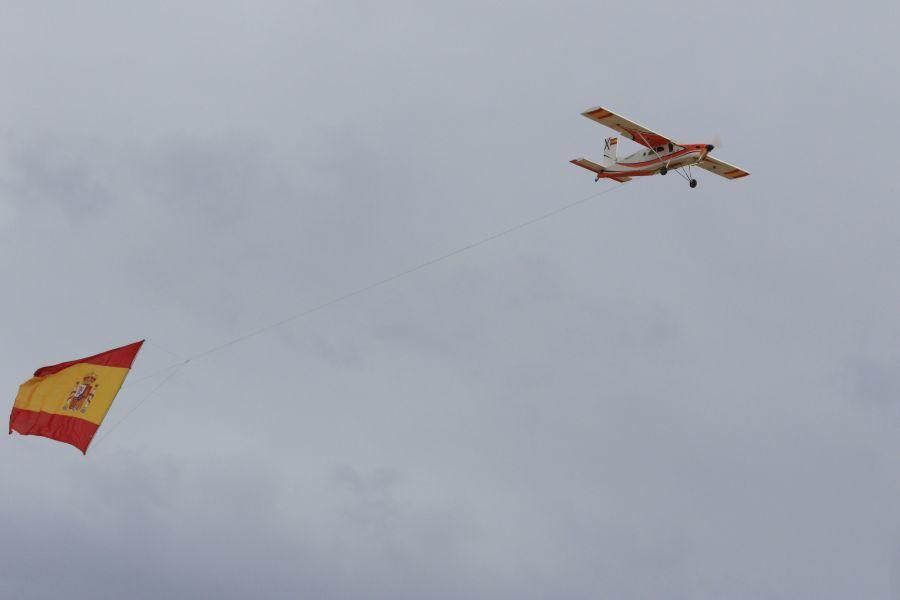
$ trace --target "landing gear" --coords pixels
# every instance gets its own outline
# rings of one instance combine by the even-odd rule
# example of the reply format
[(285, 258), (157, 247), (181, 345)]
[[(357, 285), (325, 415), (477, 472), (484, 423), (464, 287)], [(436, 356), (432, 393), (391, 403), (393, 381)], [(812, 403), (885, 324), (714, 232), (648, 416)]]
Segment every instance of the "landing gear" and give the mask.
[(662, 166), (659, 171), (660, 175), (666, 175), (668, 171), (668, 169), (666, 166)]
[[(690, 188), (696, 188), (698, 183), (696, 179), (693, 176), (691, 169), (692, 166), (698, 163), (691, 163), (680, 167), (676, 166), (675, 171), (689, 183)], [(660, 174), (664, 174), (668, 171), (664, 165), (660, 170)]]

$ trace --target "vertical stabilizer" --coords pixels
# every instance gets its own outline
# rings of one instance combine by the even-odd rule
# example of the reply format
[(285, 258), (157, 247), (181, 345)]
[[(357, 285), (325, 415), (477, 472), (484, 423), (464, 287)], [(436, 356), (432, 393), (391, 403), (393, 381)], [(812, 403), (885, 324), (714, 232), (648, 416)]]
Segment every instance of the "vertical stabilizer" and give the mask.
[(607, 163), (613, 163), (617, 162), (617, 137), (613, 137), (605, 139), (604, 157)]

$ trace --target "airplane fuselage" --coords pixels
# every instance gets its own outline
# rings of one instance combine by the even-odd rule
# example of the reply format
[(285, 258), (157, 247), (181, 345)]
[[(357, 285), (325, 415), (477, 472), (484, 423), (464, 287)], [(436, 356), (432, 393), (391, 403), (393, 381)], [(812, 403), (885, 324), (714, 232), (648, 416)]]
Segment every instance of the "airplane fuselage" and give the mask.
[(650, 149), (640, 150), (618, 161), (603, 166), (604, 171), (598, 177), (645, 176), (657, 174), (664, 168), (670, 170), (684, 166), (696, 164), (704, 158), (712, 148), (706, 144), (690, 144), (682, 146), (669, 143)]

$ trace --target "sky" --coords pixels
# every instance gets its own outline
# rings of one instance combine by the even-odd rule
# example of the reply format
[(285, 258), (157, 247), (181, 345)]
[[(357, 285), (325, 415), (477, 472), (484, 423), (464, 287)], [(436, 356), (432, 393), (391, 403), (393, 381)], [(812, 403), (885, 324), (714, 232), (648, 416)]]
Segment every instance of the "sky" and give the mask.
[[(0, 30), (0, 383), (11, 407), (17, 388), (36, 368), (150, 338), (87, 456), (53, 440), (10, 435), (0, 445), (0, 597), (17, 599), (90, 598), (541, 599), (545, 598), (688, 599), (900, 599), (900, 282), (900, 210), (892, 144), (898, 135), (897, 3), (519, 2), (23, 2), (3, 0)], [(344, 301), (161, 373), (167, 366), (618, 184), (598, 182), (568, 160), (601, 157), (608, 130), (579, 115), (599, 104), (681, 141), (721, 140), (714, 154), (752, 173), (734, 182), (700, 171), (696, 190), (676, 176), (647, 178)]]

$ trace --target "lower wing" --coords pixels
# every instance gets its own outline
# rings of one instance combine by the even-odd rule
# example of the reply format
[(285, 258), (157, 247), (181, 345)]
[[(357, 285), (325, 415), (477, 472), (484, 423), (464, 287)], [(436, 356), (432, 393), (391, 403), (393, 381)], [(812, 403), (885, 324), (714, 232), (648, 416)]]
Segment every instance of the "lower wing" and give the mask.
[(749, 173), (735, 166), (715, 158), (711, 156), (707, 155), (703, 160), (699, 162), (697, 166), (726, 178), (731, 179), (735, 179), (749, 175)]

